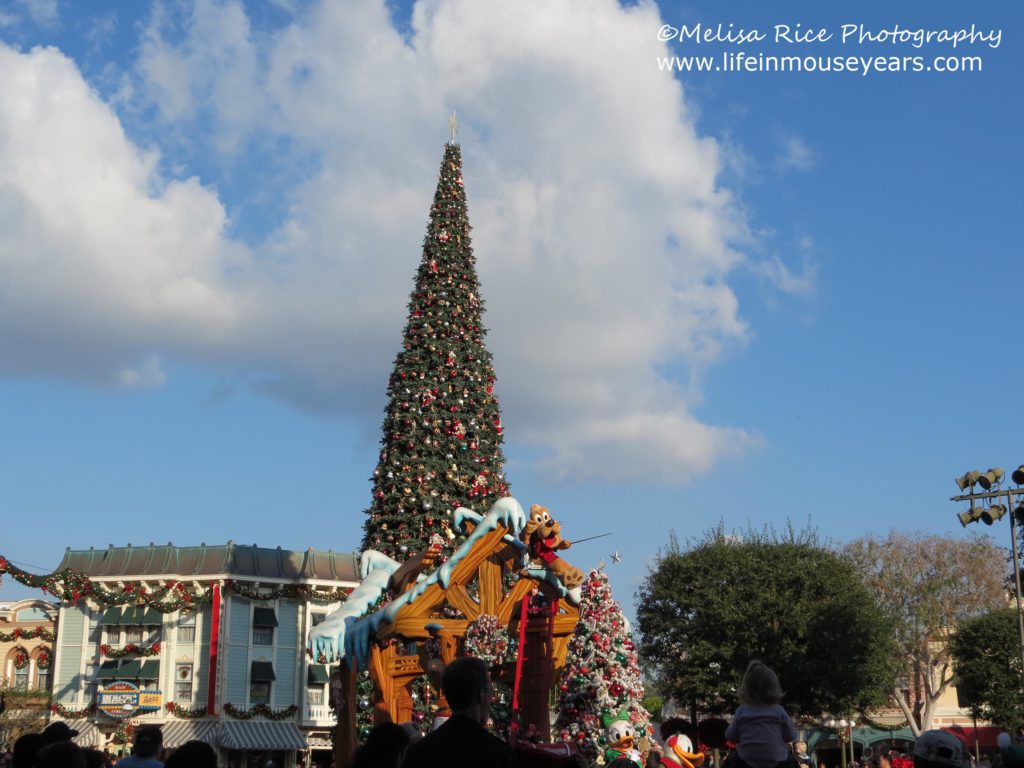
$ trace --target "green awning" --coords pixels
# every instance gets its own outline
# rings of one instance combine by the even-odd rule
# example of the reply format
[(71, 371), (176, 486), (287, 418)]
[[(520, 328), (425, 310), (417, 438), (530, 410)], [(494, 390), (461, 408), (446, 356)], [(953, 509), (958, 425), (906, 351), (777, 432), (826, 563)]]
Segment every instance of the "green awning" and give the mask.
[(251, 671), (250, 682), (274, 682), (276, 678), (273, 670), (273, 666), (271, 662), (257, 661), (251, 662)]
[(108, 607), (105, 611), (101, 620), (100, 624), (104, 626), (116, 626), (120, 625), (123, 614), (123, 609), (120, 607)]
[(141, 625), (141, 614), (144, 613), (144, 608), (133, 606), (126, 606), (123, 610), (123, 615), (119, 623), (122, 625)]
[(253, 627), (278, 627), (278, 622), (273, 608), (259, 607), (255, 607), (253, 615)]
[(158, 659), (146, 659), (142, 664), (141, 669), (138, 675), (138, 680), (143, 680), (150, 681), (159, 679), (159, 669), (160, 663)]
[(120, 663), (116, 660), (106, 660), (108, 661), (103, 661), (97, 675), (97, 680), (113, 680), (117, 678), (117, 670)]
[(148, 626), (157, 626), (163, 624), (163, 617), (161, 613), (155, 609), (147, 606), (143, 611), (141, 607), (139, 610), (142, 614), (139, 620), (140, 624)]
[(117, 672), (117, 679), (130, 680), (138, 679), (142, 663), (140, 659), (134, 659), (123, 662)]
[(320, 664), (313, 664), (308, 667), (308, 672), (307, 679), (309, 685), (320, 685), (329, 683), (329, 673), (326, 665)]

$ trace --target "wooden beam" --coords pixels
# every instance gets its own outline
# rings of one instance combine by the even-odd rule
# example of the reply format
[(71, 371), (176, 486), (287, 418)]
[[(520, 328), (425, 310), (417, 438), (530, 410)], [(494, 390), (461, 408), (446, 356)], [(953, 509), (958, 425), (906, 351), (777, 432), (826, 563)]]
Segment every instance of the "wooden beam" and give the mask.
[(474, 545), (472, 549), (463, 557), (453, 570), (450, 581), (451, 585), (458, 584), (467, 585), (477, 572), (482, 562), (490, 555), (501, 542), (503, 537), (509, 532), (504, 526), (498, 525), (494, 530), (488, 533)]
[(477, 619), (480, 613), (480, 606), (473, 600), (465, 586), (461, 584), (453, 584), (447, 592), (447, 599), (449, 604), (463, 613), (466, 618), (471, 621)]
[(508, 625), (511, 619), (512, 614), (519, 610), (520, 603), (523, 597), (531, 592), (540, 583), (534, 579), (523, 577), (518, 581), (499, 604), (497, 610), (497, 616), (501, 625)]
[(480, 612), (485, 614), (496, 615), (497, 609), (503, 596), (502, 561), (495, 553), (481, 563), (478, 573), (479, 578), (478, 589), (480, 600)]
[(401, 607), (397, 612), (396, 621), (404, 618), (419, 617), (426, 617), (445, 601), (444, 590), (436, 583), (426, 588), (421, 596), (413, 601)]

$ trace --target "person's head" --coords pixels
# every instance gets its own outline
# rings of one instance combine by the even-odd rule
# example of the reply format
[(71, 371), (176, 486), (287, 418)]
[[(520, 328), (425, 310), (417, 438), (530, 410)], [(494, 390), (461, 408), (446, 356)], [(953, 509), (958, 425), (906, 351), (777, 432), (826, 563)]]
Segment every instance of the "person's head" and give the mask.
[(16, 740), (13, 746), (12, 753), (12, 764), (13, 768), (32, 768), (39, 752), (46, 744), (42, 733), (30, 733), (23, 735)]
[(401, 764), (410, 743), (409, 731), (396, 723), (380, 723), (372, 729), (365, 742), (353, 758), (352, 768), (398, 768)]
[(794, 745), (794, 750), (797, 755), (806, 755), (807, 749), (807, 743), (804, 741), (795, 741), (793, 747)]
[(889, 756), (886, 752), (882, 751), (873, 757), (872, 762), (873, 768), (891, 768), (891, 760)]
[(918, 737), (914, 745), (912, 753), (915, 768), (962, 768), (966, 764), (962, 742), (951, 734), (940, 730), (931, 730), (923, 733)]
[(740, 701), (745, 704), (778, 704), (784, 695), (775, 672), (759, 661), (751, 661), (747, 668), (737, 693)]
[(78, 735), (78, 731), (70, 728), (64, 721), (56, 721), (48, 725), (42, 732), (42, 737), (45, 744), (51, 744), (61, 742), (71, 741), (74, 736)]
[(160, 753), (162, 746), (162, 734), (158, 726), (148, 725), (139, 727), (136, 731), (133, 742), (133, 754), (140, 757), (155, 757)]
[(442, 678), (442, 687), (447, 701), (453, 712), (475, 719), (482, 725), (486, 723), (490, 712), (491, 685), (487, 665), (476, 657), (460, 657), (451, 662), (445, 669)]
[(58, 741), (43, 747), (36, 756), (35, 768), (86, 768), (85, 755), (81, 748), (70, 741)]
[(192, 740), (180, 746), (164, 763), (165, 768), (217, 768), (217, 755), (215, 750), (207, 743), (197, 740)]

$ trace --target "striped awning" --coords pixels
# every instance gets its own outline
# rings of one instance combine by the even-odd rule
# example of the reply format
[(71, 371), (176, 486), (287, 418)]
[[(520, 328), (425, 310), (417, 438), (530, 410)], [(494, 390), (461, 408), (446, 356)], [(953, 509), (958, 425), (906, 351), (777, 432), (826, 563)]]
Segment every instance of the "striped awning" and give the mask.
[(222, 721), (219, 741), (221, 746), (229, 749), (248, 750), (303, 750), (307, 748), (306, 741), (295, 722), (280, 722), (256, 720), (248, 721)]
[(199, 719), (195, 720), (173, 720), (162, 725), (161, 730), (164, 748), (176, 748), (190, 741), (197, 740), (205, 742), (213, 746), (217, 746), (217, 719)]
[(93, 722), (86, 720), (70, 720), (65, 721), (69, 728), (78, 731), (78, 735), (73, 737), (72, 741), (80, 747), (86, 748), (97, 747), (104, 743), (105, 739), (103, 735)]

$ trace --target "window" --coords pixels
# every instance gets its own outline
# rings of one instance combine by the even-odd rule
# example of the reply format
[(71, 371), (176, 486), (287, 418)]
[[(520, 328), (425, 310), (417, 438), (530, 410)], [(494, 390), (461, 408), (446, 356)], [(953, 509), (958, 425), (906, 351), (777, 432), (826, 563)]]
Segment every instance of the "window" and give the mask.
[(143, 628), (140, 626), (131, 626), (126, 628), (125, 633), (125, 644), (131, 643), (140, 644), (143, 642)]
[(250, 669), (250, 706), (261, 703), (269, 705), (271, 685), (276, 678), (272, 663), (268, 661), (252, 661)]
[(47, 691), (50, 687), (50, 669), (37, 669), (36, 684), (36, 689), (40, 691)]
[(310, 705), (323, 705), (323, 688), (322, 687), (311, 687), (307, 689), (307, 703)]
[(273, 627), (253, 627), (253, 645), (258, 646), (273, 646)]
[(180, 644), (193, 644), (195, 640), (195, 630), (196, 620), (194, 612), (188, 612), (181, 615), (178, 620), (177, 625), (177, 642)]
[(192, 664), (182, 664), (177, 664), (175, 670), (175, 677), (174, 700), (180, 703), (191, 704), (193, 693), (193, 669)]
[(15, 668), (14, 673), (14, 687), (18, 690), (28, 690), (29, 674), (30, 670), (28, 664), (20, 669)]
[(106, 626), (103, 633), (104, 637), (104, 642), (109, 645), (116, 646), (120, 645), (121, 632), (119, 627), (115, 626)]
[(269, 646), (273, 645), (273, 640), (274, 628), (278, 626), (275, 612), (273, 608), (255, 607), (253, 613), (253, 646)]
[(271, 684), (268, 682), (253, 682), (250, 686), (250, 706), (257, 704), (269, 704), (270, 698), (270, 688)]

